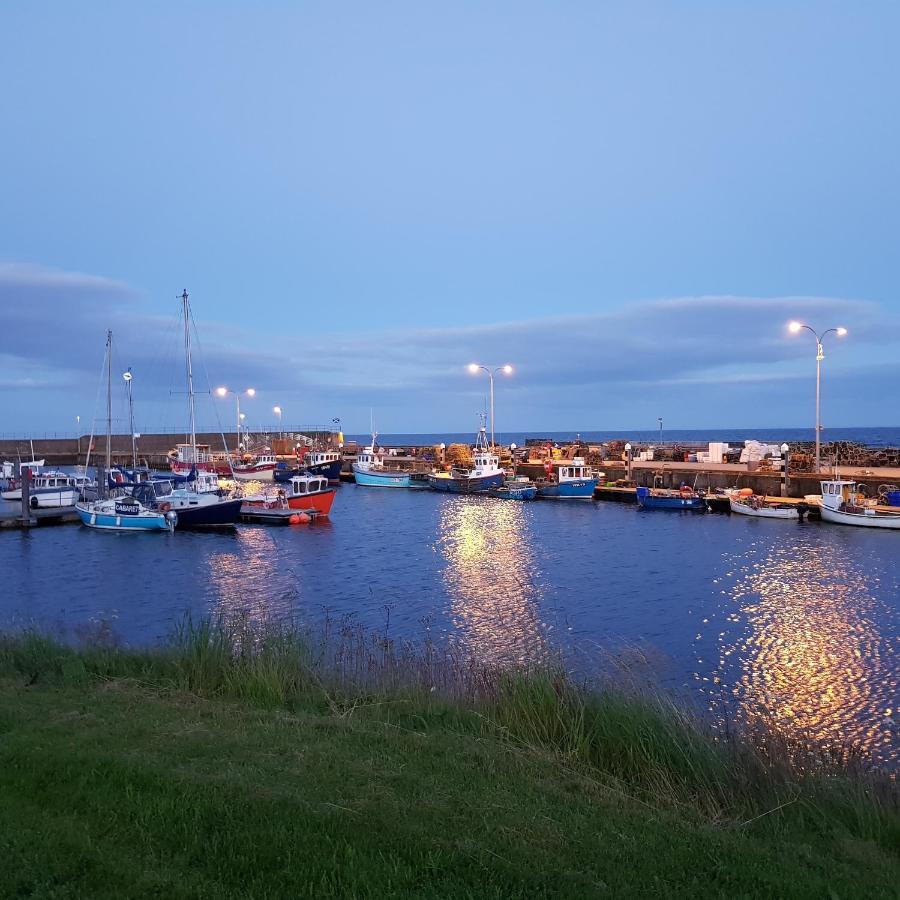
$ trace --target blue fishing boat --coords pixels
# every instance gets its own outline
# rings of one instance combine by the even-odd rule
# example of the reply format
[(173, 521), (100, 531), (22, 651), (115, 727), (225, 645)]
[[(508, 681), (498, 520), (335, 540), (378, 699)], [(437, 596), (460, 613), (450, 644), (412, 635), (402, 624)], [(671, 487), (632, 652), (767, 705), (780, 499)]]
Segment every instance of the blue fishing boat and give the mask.
[(453, 493), (469, 494), (474, 493), (488, 493), (491, 489), (503, 487), (505, 480), (505, 472), (499, 465), (499, 458), (488, 445), (485, 426), (482, 426), (476, 438), (473, 457), (473, 465), (471, 469), (455, 466), (448, 472), (433, 473), (427, 476), (429, 486), (435, 490)]
[(358, 485), (391, 488), (424, 488), (429, 486), (428, 478), (425, 474), (386, 468), (384, 464), (384, 457), (377, 445), (377, 434), (373, 432), (371, 445), (367, 446), (358, 454), (357, 459), (352, 466), (355, 481)]
[(512, 482), (499, 487), (488, 490), (488, 496), (499, 499), (525, 501), (532, 500), (536, 498), (538, 494), (538, 490), (537, 486), (533, 484)]
[(537, 494), (539, 499), (571, 499), (592, 500), (599, 479), (587, 465), (582, 457), (575, 458), (554, 468), (552, 461), (548, 460), (549, 466), (544, 465), (547, 471), (548, 479), (538, 485)]
[(645, 487), (637, 487), (636, 492), (638, 505), (644, 509), (694, 511), (703, 511), (707, 509), (705, 497), (687, 486), (682, 486), (681, 490), (653, 489)]

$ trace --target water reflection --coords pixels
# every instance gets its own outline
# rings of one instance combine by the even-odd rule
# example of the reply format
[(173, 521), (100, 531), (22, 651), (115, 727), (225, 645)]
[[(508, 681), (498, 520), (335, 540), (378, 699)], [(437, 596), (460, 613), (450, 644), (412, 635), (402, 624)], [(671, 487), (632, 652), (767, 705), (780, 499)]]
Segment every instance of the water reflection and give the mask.
[(213, 615), (229, 619), (239, 616), (247, 616), (252, 622), (262, 622), (271, 619), (273, 598), (278, 600), (280, 617), (285, 620), (285, 604), (292, 599), (288, 595), (294, 590), (279, 571), (278, 558), (278, 544), (271, 528), (242, 528), (235, 533), (235, 539), (223, 547), (221, 542), (215, 543), (216, 550), (203, 555), (214, 600)]
[(728, 684), (739, 705), (739, 717), (751, 724), (765, 721), (788, 735), (811, 738), (836, 750), (858, 749), (880, 762), (896, 761), (897, 749), (892, 747), (894, 724), (891, 717), (897, 700), (891, 646), (881, 635), (875, 618), (883, 612), (860, 562), (829, 542), (798, 540), (772, 546), (751, 547), (739, 562), (737, 578), (729, 594), (739, 611), (731, 610), (731, 622), (744, 625), (744, 634), (730, 643), (727, 630), (719, 634), (719, 675)]
[(446, 500), (441, 511), (436, 547), (446, 562), (442, 577), (450, 602), (450, 617), (456, 633), (450, 639), (460, 643), (465, 651), (473, 657), (489, 663), (522, 664), (540, 659), (545, 649), (537, 604), (540, 597), (536, 570), (528, 534), (529, 509), (526, 504), (487, 498), (453, 497)]

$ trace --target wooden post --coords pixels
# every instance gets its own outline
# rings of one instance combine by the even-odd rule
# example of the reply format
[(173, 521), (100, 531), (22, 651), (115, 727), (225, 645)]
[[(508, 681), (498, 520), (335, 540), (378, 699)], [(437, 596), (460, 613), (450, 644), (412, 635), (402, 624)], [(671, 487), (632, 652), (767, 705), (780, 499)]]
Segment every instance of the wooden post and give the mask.
[(29, 527), (36, 524), (36, 520), (32, 514), (30, 503), (30, 493), (32, 477), (31, 467), (25, 467), (21, 472), (21, 489), (22, 521), (24, 527)]

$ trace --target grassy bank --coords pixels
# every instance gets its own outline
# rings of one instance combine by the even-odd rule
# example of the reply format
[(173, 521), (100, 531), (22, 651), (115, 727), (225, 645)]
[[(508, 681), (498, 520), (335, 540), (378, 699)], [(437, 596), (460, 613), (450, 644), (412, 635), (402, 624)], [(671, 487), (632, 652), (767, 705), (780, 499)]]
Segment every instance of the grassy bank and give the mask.
[(900, 883), (900, 805), (893, 782), (819, 762), (813, 770), (800, 770), (791, 746), (769, 734), (753, 742), (719, 741), (662, 699), (580, 690), (552, 668), (530, 673), (501, 673), (426, 651), (406, 654), (386, 644), (316, 643), (290, 632), (187, 625), (166, 648), (137, 652), (99, 643), (75, 649), (33, 634), (0, 639), (0, 897), (353, 897), (662, 896), (895, 897)]

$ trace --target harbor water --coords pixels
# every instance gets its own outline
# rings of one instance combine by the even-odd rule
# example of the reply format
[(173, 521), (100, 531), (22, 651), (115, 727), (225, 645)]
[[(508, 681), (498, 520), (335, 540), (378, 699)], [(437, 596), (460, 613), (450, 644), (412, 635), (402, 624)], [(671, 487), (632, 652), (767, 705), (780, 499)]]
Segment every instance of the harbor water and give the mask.
[(900, 750), (897, 713), (900, 660), (900, 546), (897, 534), (808, 522), (801, 524), (724, 515), (648, 512), (625, 504), (592, 502), (516, 502), (415, 491), (370, 489), (341, 485), (330, 521), (295, 527), (241, 526), (230, 533), (101, 534), (76, 525), (0, 533), (0, 627), (35, 626), (74, 637), (104, 622), (130, 645), (162, 641), (182, 615), (235, 615), (314, 626), (328, 616), (415, 642), (428, 637), (490, 663), (519, 664), (561, 654), (573, 670), (589, 675), (612, 668), (631, 679), (654, 683), (696, 702), (717, 717), (750, 721), (762, 714), (787, 731), (859, 748), (879, 764), (895, 768)]

